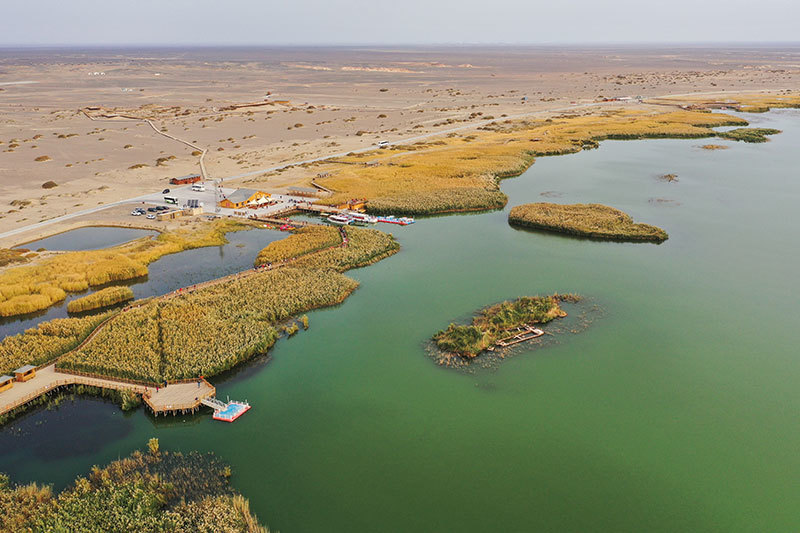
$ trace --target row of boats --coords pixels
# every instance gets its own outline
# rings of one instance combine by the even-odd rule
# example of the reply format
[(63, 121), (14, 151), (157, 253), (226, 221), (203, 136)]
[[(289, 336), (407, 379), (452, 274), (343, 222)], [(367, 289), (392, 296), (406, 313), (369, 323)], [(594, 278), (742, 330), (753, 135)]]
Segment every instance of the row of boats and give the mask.
[(373, 216), (362, 213), (354, 212), (343, 212), (327, 216), (327, 221), (332, 224), (343, 226), (348, 225), (366, 226), (371, 224), (382, 223), (388, 223), (406, 226), (415, 222), (413, 218), (407, 217), (383, 216)]

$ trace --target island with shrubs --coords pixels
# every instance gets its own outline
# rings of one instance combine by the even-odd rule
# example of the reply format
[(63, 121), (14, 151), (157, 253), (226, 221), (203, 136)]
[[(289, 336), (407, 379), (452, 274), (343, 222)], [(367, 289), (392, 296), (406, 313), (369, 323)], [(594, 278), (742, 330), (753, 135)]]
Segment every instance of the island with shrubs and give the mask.
[(534, 327), (568, 315), (560, 306), (560, 302), (576, 302), (580, 300), (579, 296), (571, 294), (554, 294), (550, 296), (541, 296), (521, 297), (512, 301), (505, 301), (480, 310), (475, 315), (470, 324), (464, 325), (452, 323), (444, 330), (440, 331), (433, 336), (433, 341), (439, 353), (437, 359), (440, 364), (450, 364), (455, 357), (466, 363), (486, 351), (493, 351), (498, 347), (504, 347), (542, 336), (545, 332)]
[(629, 215), (617, 209), (600, 204), (559, 204), (543, 202), (519, 205), (511, 209), (508, 219), (511, 225), (534, 229), (561, 233), (594, 239), (636, 242), (649, 242), (660, 243), (668, 239), (668, 235), (663, 229), (647, 224), (635, 223)]

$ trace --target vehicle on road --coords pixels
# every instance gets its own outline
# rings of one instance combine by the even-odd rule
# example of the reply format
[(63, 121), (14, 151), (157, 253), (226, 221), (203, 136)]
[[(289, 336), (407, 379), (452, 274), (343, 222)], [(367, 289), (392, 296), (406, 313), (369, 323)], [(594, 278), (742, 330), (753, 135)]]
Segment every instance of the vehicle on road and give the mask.
[(196, 183), (192, 185), (191, 190), (195, 192), (203, 192), (205, 191), (205, 187), (204, 183)]
[(178, 200), (177, 197), (169, 196), (164, 196), (164, 202), (168, 204), (172, 204), (176, 205), (178, 204)]
[(171, 190), (167, 188), (162, 191), (162, 194), (168, 194), (170, 191)]
[(377, 146), (380, 148), (384, 148), (389, 146), (389, 142), (385, 140), (384, 140), (377, 142)]
[(148, 214), (146, 217), (146, 218), (151, 220), (156, 219), (156, 215), (152, 214)]

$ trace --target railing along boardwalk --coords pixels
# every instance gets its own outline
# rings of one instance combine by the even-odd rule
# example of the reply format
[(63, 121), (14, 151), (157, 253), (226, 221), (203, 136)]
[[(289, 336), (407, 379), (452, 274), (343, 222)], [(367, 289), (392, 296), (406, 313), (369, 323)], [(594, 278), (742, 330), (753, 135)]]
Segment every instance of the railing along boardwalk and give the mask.
[(145, 403), (155, 415), (164, 414), (176, 414), (196, 411), (201, 406), (201, 400), (215, 395), (215, 388), (203, 378), (170, 383), (165, 387), (157, 387), (150, 385), (144, 385), (133, 382), (84, 374), (76, 372), (56, 371), (54, 363), (37, 370), (36, 377), (26, 382), (17, 383), (10, 389), (0, 394), (0, 415), (3, 415), (47, 393), (64, 386), (83, 385), (122, 391), (130, 391), (142, 396)]
[[(194, 412), (199, 408), (205, 398), (214, 397), (216, 389), (202, 377), (198, 378), (166, 382), (166, 387), (156, 386), (137, 381), (103, 376), (64, 369), (58, 370), (54, 367), (58, 360), (83, 347), (95, 337), (106, 325), (125, 312), (141, 305), (135, 303), (126, 307), (119, 313), (104, 320), (75, 348), (63, 354), (47, 365), (37, 368), (36, 377), (26, 382), (15, 382), (12, 388), (0, 394), (0, 416), (4, 415), (44, 394), (63, 386), (84, 385), (123, 391), (128, 390), (141, 395), (145, 404), (150, 408), (154, 415)], [(206, 287), (212, 286), (232, 280), (245, 278), (263, 272), (266, 268), (260, 267), (218, 278), (184, 288), (151, 299), (154, 300), (167, 300)], [(348, 245), (347, 231), (343, 227), (338, 229), (341, 241), (335, 245), (295, 257), (273, 265), (270, 270), (287, 266), (302, 258)]]

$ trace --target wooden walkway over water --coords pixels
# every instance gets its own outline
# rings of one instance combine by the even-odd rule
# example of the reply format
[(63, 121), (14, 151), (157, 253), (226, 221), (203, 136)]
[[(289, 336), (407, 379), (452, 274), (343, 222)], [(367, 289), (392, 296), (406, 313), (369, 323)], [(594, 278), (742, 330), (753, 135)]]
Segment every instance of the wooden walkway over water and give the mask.
[[(143, 401), (155, 416), (161, 415), (191, 413), (200, 408), (203, 399), (214, 397), (216, 392), (214, 387), (203, 378), (168, 383), (166, 387), (157, 387), (147, 384), (76, 372), (56, 369), (55, 362), (37, 369), (35, 377), (27, 382), (15, 382), (12, 388), (0, 393), (0, 417), (43, 395), (63, 387), (78, 385), (85, 385), (121, 391), (131, 391), (142, 396)], [(181, 296), (199, 289), (259, 274), (266, 269), (262, 267), (247, 270), (187, 287), (153, 298), (157, 300), (164, 300)], [(57, 360), (85, 346), (100, 330), (117, 317), (131, 309), (141, 306), (145, 301), (138, 301), (100, 323), (77, 347), (56, 359)], [(271, 270), (290, 265), (300, 258), (348, 245), (346, 228), (339, 228), (342, 240), (338, 244), (278, 263), (267, 269)]]
[(157, 387), (106, 378), (59, 371), (55, 369), (55, 363), (38, 369), (34, 378), (25, 382), (15, 382), (12, 388), (0, 393), (0, 416), (28, 403), (42, 395), (63, 387), (78, 385), (84, 385), (120, 391), (130, 391), (142, 396), (144, 402), (155, 415), (179, 414), (193, 412), (200, 408), (201, 400), (215, 395), (215, 388), (203, 379), (172, 383), (164, 387)]

